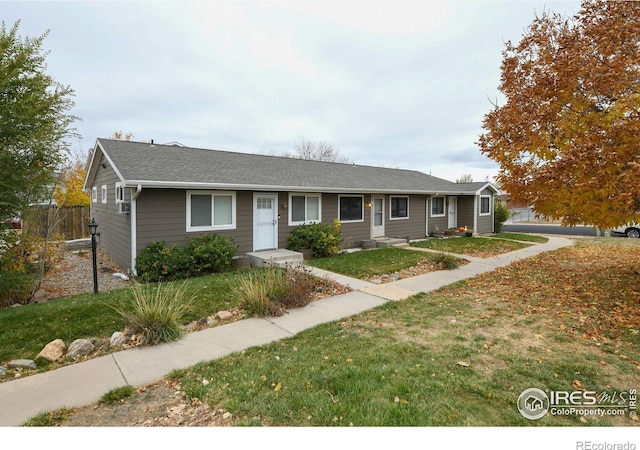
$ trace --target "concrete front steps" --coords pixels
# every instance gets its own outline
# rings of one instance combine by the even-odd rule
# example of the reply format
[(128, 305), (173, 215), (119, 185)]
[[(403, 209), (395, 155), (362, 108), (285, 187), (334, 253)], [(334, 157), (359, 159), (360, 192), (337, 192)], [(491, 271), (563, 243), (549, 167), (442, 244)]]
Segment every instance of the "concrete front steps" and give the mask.
[(396, 247), (408, 247), (409, 245), (407, 239), (395, 238), (375, 238), (376, 246), (377, 248)]
[[(303, 253), (284, 249), (278, 249), (274, 250), (270, 250), (246, 253), (249, 258), (252, 266), (261, 267), (269, 265), (283, 267), (288, 264), (293, 265), (298, 265), (303, 264), (304, 258)], [(369, 241), (371, 248), (400, 247), (408, 247), (409, 245), (406, 239), (396, 238), (376, 238)]]
[(302, 253), (284, 249), (279, 249), (275, 250), (270, 250), (246, 253), (250, 259), (251, 265), (257, 267), (272, 266), (283, 267), (287, 265), (302, 265), (304, 259)]

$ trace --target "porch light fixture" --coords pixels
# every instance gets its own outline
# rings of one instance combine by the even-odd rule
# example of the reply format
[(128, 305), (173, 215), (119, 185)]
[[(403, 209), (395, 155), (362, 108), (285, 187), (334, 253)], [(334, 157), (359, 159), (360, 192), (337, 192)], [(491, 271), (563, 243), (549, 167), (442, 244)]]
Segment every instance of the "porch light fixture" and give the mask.
[(94, 218), (92, 218), (91, 222), (88, 224), (89, 230), (91, 236), (92, 252), (93, 276), (94, 294), (99, 292), (98, 291), (97, 264), (96, 238), (98, 224), (96, 223)]

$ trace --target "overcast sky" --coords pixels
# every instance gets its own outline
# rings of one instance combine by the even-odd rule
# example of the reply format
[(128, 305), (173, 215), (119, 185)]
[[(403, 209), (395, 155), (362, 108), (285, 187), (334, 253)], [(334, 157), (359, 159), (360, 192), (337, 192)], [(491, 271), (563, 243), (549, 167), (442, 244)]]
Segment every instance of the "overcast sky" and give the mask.
[(479, 182), (497, 175), (497, 165), (482, 155), (475, 143), (482, 132), (482, 119), (499, 95), (500, 67), (505, 41), (518, 42), (535, 15), (550, 10), (571, 16), (579, 10), (579, 0), (566, 2), (554, 1), (287, 2), (167, 1), (119, 2), (0, 2), (0, 17), (9, 28), (20, 19), (19, 35), (35, 37), (49, 30), (43, 46), (49, 52), (47, 73), (76, 91), (74, 114), (83, 119), (74, 125), (82, 138), (71, 141), (74, 151), (88, 151), (99, 137), (111, 137), (115, 131), (134, 132), (134, 140), (162, 143), (177, 141), (188, 146), (254, 153), (282, 153), (292, 149), (295, 140), (325, 141), (357, 164), (414, 169), (454, 181), (466, 173)]

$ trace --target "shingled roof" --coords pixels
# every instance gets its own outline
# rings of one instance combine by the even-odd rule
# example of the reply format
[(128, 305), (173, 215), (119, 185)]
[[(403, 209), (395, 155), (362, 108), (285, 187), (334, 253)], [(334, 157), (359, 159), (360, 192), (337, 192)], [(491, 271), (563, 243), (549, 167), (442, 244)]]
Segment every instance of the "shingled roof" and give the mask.
[(284, 157), (234, 152), (116, 140), (97, 139), (95, 151), (84, 188), (92, 186), (98, 163), (104, 155), (116, 172), (121, 181), (128, 186), (247, 190), (275, 190), (354, 193), (405, 193), (428, 194), (446, 193), (469, 194), (477, 193), (476, 182), (465, 186), (417, 171), (348, 164), (313, 161)]

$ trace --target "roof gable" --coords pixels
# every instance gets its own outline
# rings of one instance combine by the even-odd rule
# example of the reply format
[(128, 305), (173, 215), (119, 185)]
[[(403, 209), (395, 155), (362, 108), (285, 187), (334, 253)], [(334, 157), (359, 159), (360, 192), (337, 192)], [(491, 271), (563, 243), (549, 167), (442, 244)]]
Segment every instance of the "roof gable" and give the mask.
[(116, 140), (98, 139), (93, 161), (88, 172), (86, 187), (90, 185), (97, 169), (98, 153), (104, 154), (122, 180), (129, 185), (139, 185), (146, 187), (260, 189), (337, 192), (422, 193), (430, 194), (451, 192), (462, 187), (455, 183), (417, 171), (305, 160), (286, 157), (243, 153)]

